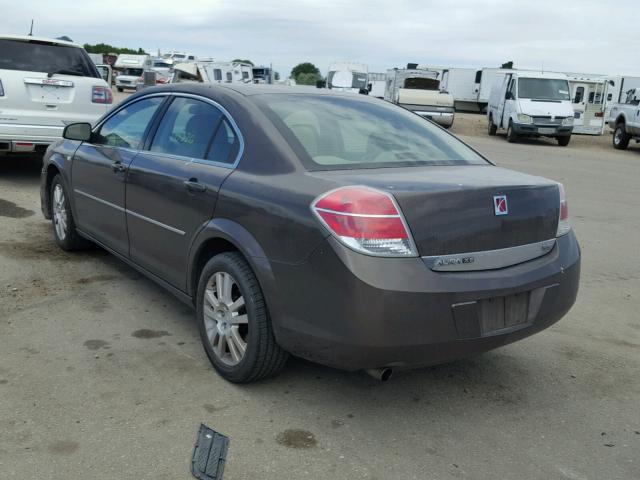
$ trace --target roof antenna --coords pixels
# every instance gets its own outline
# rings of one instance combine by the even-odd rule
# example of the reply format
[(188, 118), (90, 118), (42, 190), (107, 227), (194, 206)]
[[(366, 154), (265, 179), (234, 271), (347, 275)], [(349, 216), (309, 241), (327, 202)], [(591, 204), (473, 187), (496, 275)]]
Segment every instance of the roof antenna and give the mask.
[(31, 23), (31, 25), (29, 35), (27, 36), (33, 36), (33, 27), (34, 21), (32, 18)]

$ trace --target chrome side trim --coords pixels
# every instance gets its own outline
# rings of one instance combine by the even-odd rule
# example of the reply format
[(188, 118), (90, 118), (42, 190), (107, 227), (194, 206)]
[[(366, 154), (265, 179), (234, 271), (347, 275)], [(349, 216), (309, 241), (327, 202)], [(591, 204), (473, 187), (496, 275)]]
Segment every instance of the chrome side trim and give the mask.
[(429, 269), (436, 271), (472, 271), (498, 269), (514, 265), (543, 256), (551, 251), (556, 243), (556, 238), (535, 243), (500, 249), (447, 255), (427, 256), (421, 257)]
[(74, 192), (78, 194), (103, 204), (111, 207), (119, 211), (125, 212), (124, 208), (107, 201), (100, 198), (87, 193), (81, 190), (77, 189), (74, 188)]
[(185, 235), (185, 232), (176, 228), (170, 226), (145, 216), (133, 211), (126, 209), (126, 213), (138, 218), (146, 221), (155, 225), (163, 228), (180, 235)]
[(74, 189), (74, 192), (78, 194), (113, 208), (117, 210), (133, 216), (140, 219), (144, 220), (157, 226), (161, 227), (174, 233), (181, 235), (185, 235), (185, 232), (174, 227), (170, 226), (158, 221), (140, 214), (136, 212), (126, 209), (107, 201), (78, 189)]

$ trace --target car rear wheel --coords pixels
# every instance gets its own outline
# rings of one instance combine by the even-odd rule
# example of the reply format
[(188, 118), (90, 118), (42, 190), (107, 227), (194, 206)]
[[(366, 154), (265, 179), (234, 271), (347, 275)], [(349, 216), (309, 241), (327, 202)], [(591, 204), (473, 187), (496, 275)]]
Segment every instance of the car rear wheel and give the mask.
[(508, 126), (507, 133), (507, 140), (509, 143), (513, 143), (517, 141), (518, 140), (518, 136), (515, 132), (512, 125), (511, 121)]
[(490, 117), (488, 123), (488, 135), (493, 136), (495, 136), (497, 132), (497, 125), (494, 124), (493, 121), (492, 117)]
[(54, 238), (57, 244), (64, 250), (68, 251), (81, 249), (86, 246), (87, 242), (77, 233), (73, 216), (69, 202), (67, 192), (62, 182), (62, 177), (58, 174), (53, 179), (51, 184), (50, 193), (51, 216), (53, 229)]
[(623, 150), (627, 149), (630, 140), (630, 136), (626, 133), (625, 124), (621, 123), (616, 126), (613, 136), (613, 148)]
[(285, 365), (288, 355), (276, 342), (264, 297), (254, 273), (241, 254), (234, 252), (226, 252), (213, 257), (204, 267), (199, 280), (197, 298), (197, 315), (200, 333), (204, 348), (213, 366), (222, 377), (234, 383), (248, 383), (277, 374)]
[(570, 142), (571, 136), (564, 136), (562, 137), (558, 137), (557, 139), (559, 146), (563, 146), (561, 147), (567, 146)]

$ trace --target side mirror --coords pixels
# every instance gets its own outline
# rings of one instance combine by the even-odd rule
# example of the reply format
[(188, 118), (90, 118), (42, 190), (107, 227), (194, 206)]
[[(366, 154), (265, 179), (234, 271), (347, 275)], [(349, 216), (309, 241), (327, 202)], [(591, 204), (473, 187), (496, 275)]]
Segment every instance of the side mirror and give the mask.
[(70, 140), (81, 141), (89, 141), (91, 137), (91, 124), (87, 123), (73, 123), (66, 126), (63, 131), (63, 138)]
[(511, 91), (507, 91), (505, 95), (505, 99), (508, 100), (512, 100), (514, 99), (513, 95)]

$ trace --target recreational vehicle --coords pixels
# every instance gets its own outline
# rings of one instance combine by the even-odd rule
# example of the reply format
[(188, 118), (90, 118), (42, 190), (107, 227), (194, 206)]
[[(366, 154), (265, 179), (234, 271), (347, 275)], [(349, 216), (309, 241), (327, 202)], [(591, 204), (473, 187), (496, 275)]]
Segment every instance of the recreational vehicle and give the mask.
[(183, 81), (194, 81), (208, 83), (253, 83), (252, 65), (238, 62), (199, 62), (179, 63), (175, 64), (173, 69), (174, 73), (170, 81), (172, 83), (177, 83)]
[(608, 90), (609, 85), (606, 78), (601, 76), (575, 75), (570, 74), (567, 77), (570, 89), (571, 100), (574, 113), (574, 118), (573, 133), (579, 134), (602, 135), (605, 124), (605, 111), (607, 106)]
[(487, 113), (489, 135), (495, 135), (498, 130), (506, 130), (508, 142), (514, 142), (520, 137), (538, 137), (543, 136), (555, 138), (560, 146), (568, 146), (573, 129), (574, 113), (571, 101), (569, 84), (566, 75), (557, 73), (545, 73), (521, 71), (511, 71), (503, 75), (502, 81), (496, 82), (490, 95)]
[(136, 89), (139, 78), (143, 75), (144, 70), (152, 68), (151, 56), (147, 55), (138, 55), (120, 54), (113, 67), (120, 72), (116, 78), (115, 83), (118, 91), (121, 92), (125, 89)]
[(368, 75), (369, 83), (368, 87), (369, 95), (378, 98), (382, 99), (384, 98), (386, 82), (386, 73), (373, 73), (371, 71)]
[(387, 72), (387, 80), (384, 99), (403, 107), (425, 118), (432, 120), (448, 129), (454, 122), (454, 101), (452, 95), (440, 90), (439, 72), (421, 69), (392, 69)]
[(348, 62), (335, 62), (329, 66), (327, 78), (327, 88), (348, 92), (361, 93), (368, 94), (368, 66), (364, 64)]

